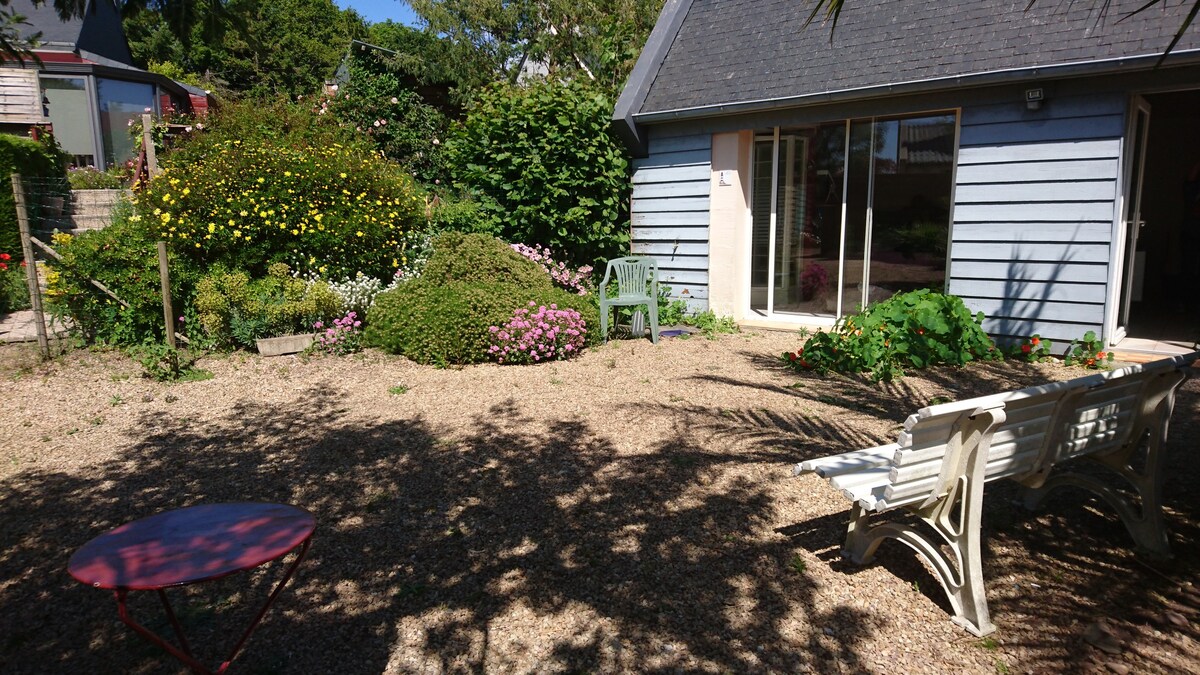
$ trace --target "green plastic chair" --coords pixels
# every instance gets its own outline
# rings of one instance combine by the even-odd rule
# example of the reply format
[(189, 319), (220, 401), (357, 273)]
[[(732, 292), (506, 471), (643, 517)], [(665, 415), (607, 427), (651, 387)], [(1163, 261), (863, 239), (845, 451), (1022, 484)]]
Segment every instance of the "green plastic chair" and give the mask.
[[(658, 295), (657, 262), (654, 258), (642, 257), (624, 257), (608, 261), (605, 274), (599, 288), (601, 332), (606, 343), (608, 339), (608, 323), (609, 309), (613, 307), (646, 305), (649, 318), (652, 343), (657, 344), (659, 335), (658, 324)], [(617, 286), (617, 296), (607, 297), (606, 286), (614, 276)]]

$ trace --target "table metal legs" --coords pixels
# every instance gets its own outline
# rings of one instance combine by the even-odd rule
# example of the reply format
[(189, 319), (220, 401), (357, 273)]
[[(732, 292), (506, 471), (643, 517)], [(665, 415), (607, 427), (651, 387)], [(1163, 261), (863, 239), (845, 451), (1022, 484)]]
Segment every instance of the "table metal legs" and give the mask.
[(169, 603), (164, 590), (160, 589), (157, 592), (180, 645), (178, 648), (135, 621), (130, 615), (126, 601), (128, 590), (120, 589), (115, 591), (119, 617), (123, 622), (145, 638), (171, 654), (194, 672), (204, 675), (213, 675), (225, 672), (298, 567), (304, 558), (311, 542), (311, 536), (302, 542), (295, 560), (289, 565), (284, 576), (274, 589), (226, 658), (215, 671), (209, 669), (195, 659), (184, 635), (182, 627)]

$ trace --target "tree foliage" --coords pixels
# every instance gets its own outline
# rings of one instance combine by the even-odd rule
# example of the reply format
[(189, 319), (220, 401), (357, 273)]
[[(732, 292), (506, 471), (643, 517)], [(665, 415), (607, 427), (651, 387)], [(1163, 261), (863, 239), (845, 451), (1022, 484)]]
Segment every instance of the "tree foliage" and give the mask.
[(161, 69), (175, 69), (218, 89), (234, 94), (283, 94), (294, 96), (314, 93), (335, 71), (351, 40), (365, 36), (367, 25), (354, 10), (341, 10), (330, 0), (211, 0), (207, 2), (182, 2), (178, 0), (161, 0), (152, 3), (128, 4), (125, 8), (124, 26), (136, 64), (146, 68), (153, 62)]
[(499, 78), (515, 84), (523, 71), (536, 73), (540, 70), (551, 76), (581, 76), (614, 91), (623, 84), (655, 22), (663, 0), (451, 0), (413, 0), (409, 3), (427, 24), (431, 32), (446, 36), (456, 51), (488, 65), (475, 76), (478, 83)]
[(564, 83), (549, 81), (521, 86), (498, 84), (485, 89), (471, 106), (464, 124), (451, 140), (448, 150), (458, 180), (477, 194), (483, 223), (491, 232), (509, 241), (544, 244), (556, 251), (564, 252), (569, 263), (581, 265), (620, 255), (628, 238), (628, 210), (625, 196), (629, 180), (629, 164), (623, 145), (608, 132), (612, 103), (607, 94), (582, 82)]

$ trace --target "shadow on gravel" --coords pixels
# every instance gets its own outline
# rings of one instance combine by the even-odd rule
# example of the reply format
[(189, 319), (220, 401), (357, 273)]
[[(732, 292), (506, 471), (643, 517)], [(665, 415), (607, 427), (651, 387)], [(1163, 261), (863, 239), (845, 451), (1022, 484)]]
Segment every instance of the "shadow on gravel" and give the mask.
[[(717, 493), (697, 498), (692, 487), (724, 476), (718, 466), (736, 459), (701, 446), (701, 431), (681, 423), (676, 441), (635, 456), (618, 457), (605, 437), (581, 421), (561, 420), (550, 435), (537, 435), (511, 402), (476, 420), (476, 432), (464, 441), (444, 442), (423, 421), (352, 424), (336, 395), (314, 387), (290, 406), (243, 405), (221, 420), (205, 423), (147, 414), (123, 456), (81, 475), (33, 470), (9, 478), (0, 500), (0, 669), (7, 673), (176, 673), (182, 669), (118, 622), (111, 594), (81, 586), (67, 576), (66, 561), (75, 548), (111, 527), (155, 512), (210, 501), (254, 500), (293, 503), (313, 511), (319, 523), (309, 557), (233, 666), (241, 673), (432, 671), (452, 672), (507, 671), (518, 666), (487, 645), (507, 638), (494, 622), (518, 607), (537, 617), (590, 609), (605, 625), (549, 634), (553, 654), (536, 668), (567, 671), (662, 670), (786, 671), (827, 668), (833, 658), (852, 668), (869, 620), (849, 609), (816, 610), (815, 586), (805, 573), (788, 568), (796, 549), (785, 537), (750, 536), (751, 529), (770, 531), (773, 503), (764, 484), (736, 476)], [(277, 566), (172, 593), (200, 659), (215, 664), (282, 570)], [(133, 613), (151, 627), (170, 633), (152, 594), (134, 593)], [(783, 616), (805, 616), (810, 634), (780, 633)], [(440, 620), (399, 635), (402, 620), (429, 612)], [(824, 626), (850, 626), (831, 639)], [(768, 426), (782, 421), (765, 417), (752, 423)]]

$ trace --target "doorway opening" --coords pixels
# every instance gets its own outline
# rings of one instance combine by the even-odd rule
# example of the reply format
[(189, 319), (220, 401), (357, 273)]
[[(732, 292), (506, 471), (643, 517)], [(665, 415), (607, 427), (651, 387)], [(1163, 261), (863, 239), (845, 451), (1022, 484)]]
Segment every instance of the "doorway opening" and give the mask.
[[(1133, 244), (1126, 252), (1126, 273), (1123, 286), (1126, 301), (1121, 303), (1127, 339), (1183, 348), (1200, 339), (1200, 90), (1143, 95), (1148, 121), (1145, 130), (1145, 160), (1141, 178), (1140, 215), (1126, 215), (1127, 220), (1134, 221), (1128, 228)], [(1133, 162), (1136, 151), (1126, 156)], [(1126, 199), (1136, 199), (1131, 190)]]

